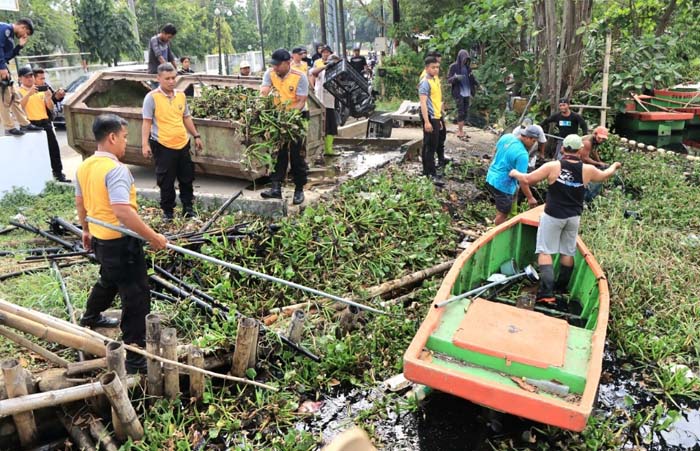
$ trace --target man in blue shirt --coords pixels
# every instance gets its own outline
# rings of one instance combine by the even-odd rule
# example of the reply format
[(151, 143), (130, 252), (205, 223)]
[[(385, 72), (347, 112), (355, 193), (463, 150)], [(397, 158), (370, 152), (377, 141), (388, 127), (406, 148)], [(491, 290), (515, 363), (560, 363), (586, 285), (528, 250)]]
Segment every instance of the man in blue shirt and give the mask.
[[(42, 131), (42, 129), (31, 124), (22, 110), (17, 97), (13, 89), (13, 84), (8, 66), (9, 61), (16, 57), (27, 43), (29, 37), (33, 34), (34, 28), (32, 20), (24, 18), (17, 21), (13, 24), (4, 23), (0, 22), (0, 120), (7, 135), (21, 136), (27, 131)], [(13, 115), (19, 124), (20, 128), (15, 127)], [(15, 45), (15, 36), (19, 44)]]
[[(496, 226), (505, 222), (511, 210), (514, 199), (518, 189), (518, 181), (508, 175), (511, 170), (516, 168), (519, 172), (527, 173), (529, 157), (527, 149), (531, 148), (537, 141), (539, 134), (537, 128), (531, 125), (521, 132), (519, 137), (509, 134), (503, 135), (496, 144), (496, 151), (486, 177), (487, 188), (494, 198), (497, 211), (495, 222)], [(533, 196), (528, 185), (521, 182), (520, 188), (527, 199), (530, 208), (537, 206), (537, 201)]]

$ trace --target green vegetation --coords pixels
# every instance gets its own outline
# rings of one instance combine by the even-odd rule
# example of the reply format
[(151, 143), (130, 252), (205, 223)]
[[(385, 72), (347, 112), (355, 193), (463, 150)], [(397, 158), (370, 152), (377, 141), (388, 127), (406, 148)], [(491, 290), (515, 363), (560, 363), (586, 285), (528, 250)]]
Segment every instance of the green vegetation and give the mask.
[[(611, 183), (584, 214), (581, 235), (605, 270), (611, 287), (611, 317), (608, 330), (609, 346), (620, 366), (611, 377), (638, 379), (643, 399), (625, 398), (624, 403), (593, 415), (584, 433), (575, 434), (543, 426), (532, 427), (538, 438), (535, 443), (496, 436), (488, 439), (492, 449), (611, 449), (651, 443), (651, 433), (667, 429), (678, 417), (679, 407), (698, 398), (698, 379), (686, 379), (683, 372), (674, 372), (674, 365), (684, 365), (698, 372), (699, 301), (695, 288), (700, 282), (700, 244), (696, 235), (700, 225), (700, 190), (697, 164), (675, 155), (632, 154), (615, 150), (613, 142), (603, 154), (605, 161), (620, 160), (624, 164), (620, 179)], [(211, 382), (201, 406), (161, 401), (144, 413), (148, 440), (124, 445), (126, 450), (192, 449), (205, 444), (221, 444), (238, 449), (313, 450), (318, 445), (320, 431), (310, 414), (299, 411), (304, 402), (323, 400), (325, 396), (355, 388), (370, 391), (386, 378), (402, 370), (401, 358), (439, 285), (439, 278), (427, 281), (406, 304), (389, 305), (387, 317), (361, 313), (356, 329), (347, 333), (340, 327), (342, 311), (297, 292), (191, 259), (175, 257), (188, 274), (186, 278), (234, 310), (259, 319), (267, 315), (271, 308), (312, 300), (302, 344), (324, 360), (317, 364), (281, 346), (271, 334), (261, 342), (261, 358), (254, 377), (282, 388), (276, 394)], [(450, 228), (479, 228), (487, 226), (494, 210), (482, 192), (485, 165), (481, 160), (469, 159), (448, 169), (445, 177), (462, 187), (439, 192), (429, 183), (393, 167), (340, 186), (329, 200), (306, 208), (299, 216), (286, 218), (273, 226), (257, 219), (247, 224), (252, 236), (230, 241), (219, 237), (201, 249), (204, 253), (327, 291), (362, 298), (366, 288), (451, 258), (458, 237)], [(236, 324), (204, 317), (183, 300), (178, 306), (154, 301), (154, 309), (164, 312), (179, 332), (181, 343), (193, 342), (206, 349), (230, 348), (235, 337)], [(51, 184), (43, 196), (34, 197), (15, 191), (0, 202), (1, 223), (20, 211), (38, 225), (51, 214), (73, 217), (72, 194)], [(1, 297), (65, 317), (57, 283), (48, 271), (2, 283)], [(419, 406), (391, 393), (368, 405), (355, 416), (380, 446), (390, 445), (378, 430), (388, 415), (421, 415)], [(96, 276), (95, 266), (77, 266), (62, 271), (77, 308), (81, 307)], [(1, 238), (6, 247), (21, 246), (30, 235), (15, 231)], [(0, 352), (14, 356), (22, 351), (2, 340)], [(270, 328), (284, 333), (289, 319), (281, 317)], [(222, 226), (240, 223), (244, 218), (233, 216), (222, 218)], [(161, 253), (152, 256), (162, 264), (174, 256)], [(639, 220), (624, 217), (625, 209), (639, 212)], [(42, 367), (40, 360), (29, 360), (30, 367)], [(72, 353), (60, 351), (68, 359)]]

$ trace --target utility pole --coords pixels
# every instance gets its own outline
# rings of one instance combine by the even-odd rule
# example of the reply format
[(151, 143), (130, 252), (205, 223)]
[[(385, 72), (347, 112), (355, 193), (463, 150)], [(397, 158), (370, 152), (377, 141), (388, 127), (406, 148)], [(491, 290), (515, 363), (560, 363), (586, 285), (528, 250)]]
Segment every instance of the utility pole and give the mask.
[(260, 37), (260, 43), (262, 58), (262, 69), (265, 70), (265, 60), (264, 49), (263, 28), (262, 17), (261, 4), (261, 0), (255, 0), (256, 8), (256, 16)]
[[(321, 43), (326, 44), (327, 42), (326, 14), (325, 0), (319, 0), (320, 28), (321, 37), (320, 38)], [(318, 50), (317, 49), (313, 49), (314, 53)]]
[(338, 13), (340, 21), (340, 45), (343, 59), (347, 58), (346, 44), (345, 21), (345, 16), (344, 11), (343, 0), (338, 0)]

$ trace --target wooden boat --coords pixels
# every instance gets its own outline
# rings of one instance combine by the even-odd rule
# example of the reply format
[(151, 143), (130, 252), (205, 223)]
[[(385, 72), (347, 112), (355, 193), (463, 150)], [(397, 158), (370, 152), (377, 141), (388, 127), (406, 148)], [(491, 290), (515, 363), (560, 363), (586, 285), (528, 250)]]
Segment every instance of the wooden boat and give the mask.
[[(674, 131), (680, 131), (685, 128), (686, 122), (694, 119), (694, 113), (655, 110), (650, 101), (650, 96), (637, 96), (638, 102), (631, 100), (626, 101), (625, 106), (625, 113), (617, 115), (616, 122), (616, 128), (622, 129), (635, 132), (653, 132), (660, 136), (665, 136), (669, 135)], [(652, 105), (646, 111), (641, 107), (640, 103)]]
[[(583, 242), (578, 238), (574, 272), (569, 287), (571, 303), (578, 302), (581, 307), (576, 326), (536, 306), (534, 311), (478, 297), (473, 299), (466, 298), (439, 308), (432, 307), (404, 355), (404, 374), (407, 379), (460, 397), (495, 410), (578, 432), (585, 427), (595, 401), (600, 377), (609, 310), (608, 284), (601, 268)], [(435, 298), (439, 302), (480, 286), (506, 262), (512, 259), (522, 268), (536, 260), (535, 249), (537, 229), (543, 206), (517, 216), (503, 224), (492, 229), (461, 254), (445, 278)], [(549, 386), (568, 387), (569, 395), (561, 396), (549, 393)]]

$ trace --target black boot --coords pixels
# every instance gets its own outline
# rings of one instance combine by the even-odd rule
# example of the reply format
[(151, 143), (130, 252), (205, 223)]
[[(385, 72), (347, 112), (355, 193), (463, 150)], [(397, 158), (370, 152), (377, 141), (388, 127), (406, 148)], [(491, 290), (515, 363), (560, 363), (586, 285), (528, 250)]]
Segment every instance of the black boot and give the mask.
[(573, 271), (573, 266), (568, 266), (560, 265), (559, 276), (554, 286), (554, 291), (562, 293), (567, 291), (568, 287)]
[(145, 357), (141, 355), (134, 353), (130, 351), (126, 351), (126, 356), (125, 365), (127, 374), (135, 374), (139, 373), (144, 374), (147, 370), (147, 361)]
[(23, 132), (40, 132), (45, 130), (42, 127), (36, 126), (33, 124), (29, 124), (25, 126), (21, 126), (20, 129)]
[(304, 195), (303, 188), (296, 188), (294, 193), (293, 200), (293, 205), (298, 205), (304, 202), (305, 197)]
[(271, 187), (269, 190), (261, 192), (261, 197), (268, 199), (282, 199), (281, 182), (272, 182)]
[(7, 129), (5, 130), (5, 134), (9, 136), (9, 135), (19, 137), (19, 136), (23, 136), (25, 133), (18, 128), (13, 128), (11, 129)]
[(100, 313), (96, 315), (83, 315), (79, 322), (80, 326), (91, 328), (111, 328), (118, 327), (120, 322), (118, 319), (112, 318), (105, 316)]
[(189, 219), (198, 217), (195, 211), (191, 205), (189, 206), (185, 206), (183, 209), (183, 217)]
[(554, 278), (553, 267), (550, 263), (549, 265), (540, 265), (539, 270), (540, 282), (538, 291), (536, 297), (537, 302), (554, 303), (556, 300), (553, 295)]
[(174, 212), (172, 211), (164, 211), (162, 217), (163, 222), (165, 223), (169, 223), (173, 221), (174, 219)]
[(69, 183), (73, 182), (71, 180), (66, 178), (65, 174), (64, 174), (61, 172), (55, 172), (53, 175), (55, 180), (58, 182), (65, 183)]

